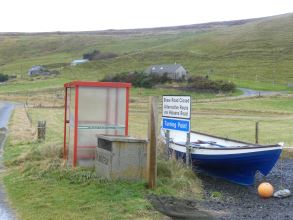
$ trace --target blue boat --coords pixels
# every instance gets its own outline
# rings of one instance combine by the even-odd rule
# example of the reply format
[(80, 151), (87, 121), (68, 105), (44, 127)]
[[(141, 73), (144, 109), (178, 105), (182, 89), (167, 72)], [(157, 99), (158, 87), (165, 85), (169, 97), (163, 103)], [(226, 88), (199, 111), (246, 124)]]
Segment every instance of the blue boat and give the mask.
[[(259, 172), (265, 176), (269, 174), (269, 173), (276, 163), (282, 151), (283, 143), (272, 145), (263, 145), (253, 144), (235, 140), (229, 139), (192, 131), (190, 137), (190, 156), (192, 164), (199, 170), (209, 175), (225, 179), (232, 182), (243, 185), (253, 185), (254, 183), (256, 172)], [(170, 131), (170, 139), (169, 150), (175, 154), (177, 158), (181, 158), (185, 161), (186, 155), (186, 134), (178, 131)]]

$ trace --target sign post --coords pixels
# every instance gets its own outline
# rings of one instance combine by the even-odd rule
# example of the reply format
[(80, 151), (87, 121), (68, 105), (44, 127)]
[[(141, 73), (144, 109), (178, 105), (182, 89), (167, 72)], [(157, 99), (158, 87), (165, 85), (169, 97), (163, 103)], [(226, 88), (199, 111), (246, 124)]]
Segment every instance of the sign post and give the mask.
[(169, 159), (170, 157), (169, 151), (170, 141), (170, 131), (168, 130), (166, 130), (165, 137), (166, 141), (166, 145), (164, 151), (164, 157), (165, 159)]
[(148, 134), (149, 143), (148, 150), (147, 158), (148, 168), (147, 167), (148, 187), (153, 190), (156, 186), (157, 172), (157, 131), (158, 111), (158, 97), (150, 97), (149, 113)]
[[(162, 120), (162, 128), (167, 130), (168, 134), (170, 130), (176, 131), (183, 132), (187, 134), (186, 147), (186, 164), (189, 165), (190, 159), (190, 133), (191, 105), (191, 97), (189, 96), (171, 96), (167, 95), (163, 97)], [(166, 142), (169, 146), (169, 140), (166, 140)]]
[(187, 133), (186, 148), (186, 166), (189, 167), (190, 163), (189, 163), (191, 159), (190, 156), (190, 152), (191, 154), (190, 149), (190, 133), (191, 132)]

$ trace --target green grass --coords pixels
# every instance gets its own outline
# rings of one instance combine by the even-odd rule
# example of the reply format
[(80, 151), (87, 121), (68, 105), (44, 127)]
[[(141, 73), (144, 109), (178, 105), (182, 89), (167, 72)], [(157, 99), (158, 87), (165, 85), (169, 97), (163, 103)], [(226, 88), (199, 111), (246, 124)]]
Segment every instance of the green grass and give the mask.
[[(293, 35), (293, 14), (265, 18), (248, 22), (244, 24), (215, 26), (203, 29), (192, 28), (190, 29), (146, 31), (141, 30), (141, 33), (131, 32), (127, 34), (111, 34), (105, 35), (97, 33), (82, 33), (60, 34), (53, 33), (30, 35), (19, 34), (14, 36), (0, 35), (0, 72), (16, 75), (20, 84), (25, 82), (27, 71), (32, 65), (49, 64), (68, 63), (74, 59), (80, 58), (82, 54), (97, 49), (103, 52), (113, 52), (119, 54), (117, 58), (106, 60), (95, 61), (75, 67), (68, 66), (58, 68), (61, 73), (56, 80), (49, 80), (43, 79), (43, 88), (52, 87), (61, 87), (63, 82), (75, 80), (88, 80), (95, 81), (104, 77), (105, 75), (138, 70), (139, 71), (146, 69), (150, 65), (164, 63), (180, 63), (186, 67), (191, 75), (207, 75), (214, 79), (222, 79), (234, 81), (240, 87), (244, 87), (265, 90), (293, 90), (288, 84), (293, 84), (292, 72), (293, 68), (293, 53), (291, 42)], [(18, 84), (11, 84), (15, 91), (23, 88)], [(0, 87), (0, 92), (10, 91), (9, 87)], [(32, 89), (43, 89), (33, 83)]]
[(97, 182), (86, 183), (74, 182), (65, 178), (63, 180), (61, 175), (55, 176), (48, 175), (47, 177), (27, 174), (28, 170), (21, 173), (16, 172), (4, 178), (5, 185), (8, 185), (9, 196), (15, 206), (21, 214), (21, 219), (156, 219), (159, 215), (147, 210), (152, 208), (144, 198), (146, 191), (144, 184), (140, 183), (114, 182), (101, 183)]
[[(34, 108), (29, 110), (34, 125), (40, 120), (46, 120), (47, 124), (46, 135), (46, 140), (42, 142), (32, 140), (23, 142), (12, 142), (9, 137), (5, 145), (4, 162), (7, 167), (7, 171), (3, 179), (5, 185), (7, 190), (9, 199), (16, 210), (20, 218), (25, 220), (44, 219), (113, 219), (160, 219), (163, 217), (154, 210), (146, 199), (146, 195), (152, 193), (160, 195), (175, 195), (181, 197), (201, 198), (201, 184), (192, 171), (187, 169), (181, 164), (176, 163), (173, 161), (164, 161), (160, 162), (158, 179), (156, 191), (147, 189), (145, 181), (132, 182), (120, 181), (109, 181), (96, 177), (94, 170), (77, 168), (73, 169), (63, 165), (62, 155), (63, 135), (63, 109), (40, 109)], [(144, 131), (140, 130), (141, 135), (145, 135)], [(133, 132), (134, 126), (130, 132)]]
[[(13, 207), (17, 208), (19, 216), (23, 219), (77, 219), (81, 218), (88, 219), (158, 219), (162, 217), (152, 209), (145, 196), (150, 193), (162, 195), (174, 195), (186, 198), (200, 198), (201, 184), (191, 171), (184, 169), (182, 165), (171, 161), (158, 160), (158, 188), (154, 191), (146, 189), (145, 182), (137, 182), (105, 181), (96, 177), (93, 170), (67, 168), (62, 165), (62, 161), (58, 159), (62, 154), (63, 109), (37, 109), (33, 108), (29, 111), (35, 125), (38, 120), (47, 120), (47, 136), (45, 142), (28, 141), (28, 142), (12, 144), (9, 138), (5, 147), (4, 162), (9, 167), (4, 179), (4, 183), (8, 191), (8, 195)], [(260, 134), (259, 139), (261, 144), (269, 144), (283, 142), (288, 146), (293, 146), (292, 130), (293, 116), (293, 103), (291, 97), (280, 96), (282, 97), (258, 98), (239, 100), (228, 100), (206, 99), (193, 102), (192, 124), (192, 129), (208, 133), (250, 142), (254, 143), (255, 122), (259, 121)], [(130, 104), (129, 131), (130, 135), (145, 138), (147, 131), (147, 119), (148, 99), (143, 96), (135, 96)], [(214, 193), (217, 198), (218, 194)]]
[(293, 113), (293, 102), (291, 98), (292, 97), (288, 97), (278, 96), (276, 97), (260, 97), (250, 99), (238, 100), (232, 100), (231, 102), (227, 101), (220, 102), (198, 103), (194, 103), (193, 105), (193, 109), (198, 110), (204, 109), (208, 109), (214, 111), (220, 110), (222, 109), (238, 111), (247, 112), (253, 112), (257, 111), (258, 114), (267, 113), (278, 113), (280, 114)]
[[(59, 90), (63, 88), (63, 84), (70, 81), (63, 78), (47, 77), (34, 77), (33, 80), (28, 80), (26, 79), (20, 80), (6, 84), (0, 85), (0, 94), (17, 94), (21, 93), (23, 95), (27, 94), (31, 94), (34, 92), (43, 93), (53, 89), (57, 89)], [(204, 99), (215, 98), (220, 94), (206, 92), (205, 93), (193, 91), (192, 92), (188, 91), (182, 91), (177, 89), (167, 88), (155, 88), (157, 89), (149, 88), (151, 89), (145, 88), (132, 88), (130, 96), (146, 96), (144, 97), (153, 96), (161, 96), (166, 94), (181, 95), (189, 95), (197, 99)], [(237, 96), (243, 93), (239, 90), (232, 93), (221, 94), (219, 95), (223, 97)], [(91, 80), (90, 78), (86, 80)]]
[[(292, 97), (268, 97), (266, 98), (258, 98), (239, 100), (225, 100), (217, 101), (216, 99), (200, 100), (193, 98), (191, 122), (191, 126), (192, 130), (198, 131), (230, 138), (242, 140), (248, 142), (254, 143), (255, 139), (255, 123), (259, 121), (259, 139), (261, 144), (272, 144), (281, 142), (285, 142), (286, 146), (293, 146), (293, 140), (291, 136), (293, 120), (293, 104)], [(147, 99), (134, 100), (136, 102), (131, 103), (130, 112), (130, 129), (133, 134), (137, 136), (141, 135), (141, 130), (147, 133), (147, 108), (148, 110)]]
[(53, 88), (61, 88), (66, 81), (67, 80), (61, 79), (63, 78), (44, 77), (40, 77), (38, 78), (33, 78), (33, 80), (19, 80), (6, 84), (4, 84), (0, 85), (0, 93), (4, 93), (2, 94), (13, 92), (20, 92), (24, 93), (39, 90), (37, 91), (41, 90)]
[[(176, 172), (176, 170), (187, 170), (171, 162), (172, 171), (174, 176), (164, 176), (158, 179), (158, 185), (156, 191), (148, 190), (145, 182), (136, 182), (108, 181), (96, 178), (93, 171), (89, 170), (75, 169), (73, 170), (65, 168), (60, 165), (60, 161), (38, 162), (30, 160), (17, 167), (16, 166), (10, 167), (9, 173), (4, 178), (4, 183), (8, 192), (9, 198), (14, 208), (17, 208), (18, 214), (22, 219), (27, 219), (31, 220), (36, 219), (106, 219), (161, 219), (161, 215), (155, 212), (145, 197), (147, 194), (154, 193), (160, 195), (174, 195), (179, 196), (197, 198), (200, 193), (199, 186), (200, 182), (194, 178), (192, 171), (183, 171)], [(192, 191), (187, 190), (185, 193), (184, 189), (192, 189)], [(170, 173), (171, 169), (168, 167)]]
[[(204, 93), (193, 91), (192, 92), (188, 91), (183, 91), (176, 89), (158, 88), (154, 89), (138, 88), (133, 88), (131, 89), (131, 93), (130, 95), (134, 97), (143, 96), (149, 97), (150, 96), (156, 96), (171, 95), (169, 94), (176, 95), (190, 95), (192, 98), (197, 99), (209, 99), (214, 98), (218, 95), (214, 93)], [(229, 94), (231, 93), (226, 94), (222, 94), (223, 97), (228, 97), (240, 95), (242, 92), (237, 90), (236, 92)]]

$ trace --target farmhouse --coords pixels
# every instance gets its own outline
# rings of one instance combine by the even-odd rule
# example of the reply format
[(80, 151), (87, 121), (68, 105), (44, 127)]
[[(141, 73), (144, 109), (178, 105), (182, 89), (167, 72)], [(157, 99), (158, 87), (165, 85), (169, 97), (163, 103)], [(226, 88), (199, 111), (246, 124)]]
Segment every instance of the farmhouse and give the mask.
[(153, 65), (146, 69), (145, 72), (145, 73), (150, 74), (158, 74), (156, 75), (162, 76), (167, 73), (167, 77), (174, 80), (186, 79), (187, 75), (187, 72), (185, 68), (180, 64), (162, 64), (160, 65)]
[(38, 75), (47, 75), (51, 74), (47, 71), (46, 70), (44, 67), (39, 65), (40, 66), (33, 66), (29, 69), (28, 74), (29, 76)]

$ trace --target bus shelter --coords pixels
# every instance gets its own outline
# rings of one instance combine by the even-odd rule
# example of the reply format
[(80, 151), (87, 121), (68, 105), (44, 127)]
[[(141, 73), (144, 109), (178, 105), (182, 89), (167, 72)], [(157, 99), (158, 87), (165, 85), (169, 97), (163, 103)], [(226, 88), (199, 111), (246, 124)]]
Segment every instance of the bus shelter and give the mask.
[(68, 164), (72, 164), (74, 166), (94, 166), (95, 156), (97, 143), (96, 134), (128, 136), (128, 123), (129, 101), (129, 90), (132, 85), (128, 83), (112, 82), (94, 82), (74, 81), (64, 84), (65, 92), (64, 132), (64, 158)]

